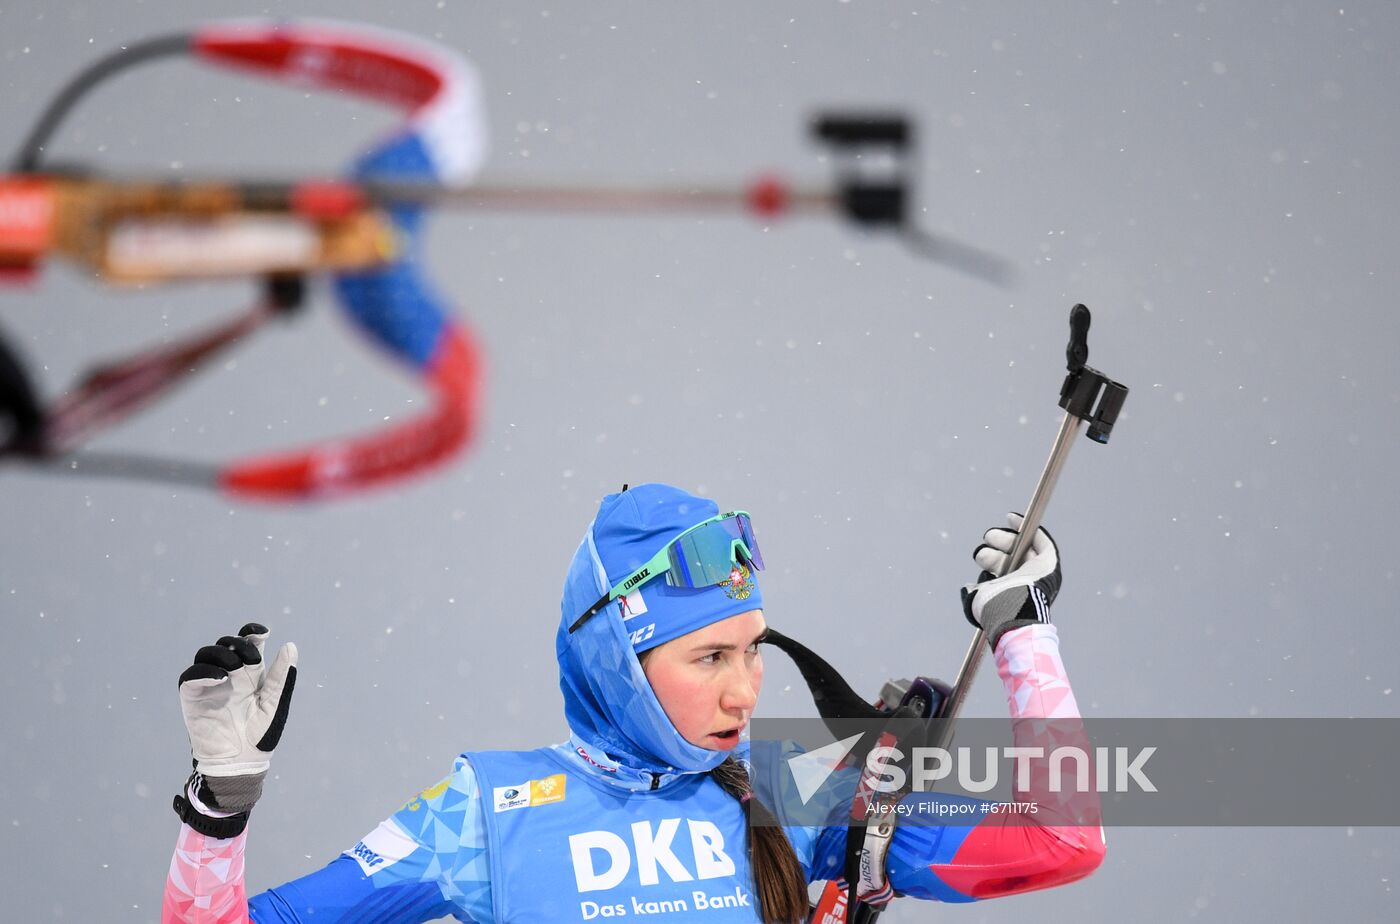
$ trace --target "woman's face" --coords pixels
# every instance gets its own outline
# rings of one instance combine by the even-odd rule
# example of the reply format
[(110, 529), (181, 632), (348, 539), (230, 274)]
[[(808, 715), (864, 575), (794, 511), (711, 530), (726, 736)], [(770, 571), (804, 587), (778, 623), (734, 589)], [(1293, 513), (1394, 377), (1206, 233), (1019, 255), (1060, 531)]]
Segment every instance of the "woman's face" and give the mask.
[(651, 686), (669, 719), (687, 742), (709, 750), (731, 750), (739, 744), (739, 734), (753, 713), (762, 683), (763, 664), (757, 641), (767, 632), (762, 611), (755, 609), (723, 620), (663, 644), (645, 653), (643, 667)]

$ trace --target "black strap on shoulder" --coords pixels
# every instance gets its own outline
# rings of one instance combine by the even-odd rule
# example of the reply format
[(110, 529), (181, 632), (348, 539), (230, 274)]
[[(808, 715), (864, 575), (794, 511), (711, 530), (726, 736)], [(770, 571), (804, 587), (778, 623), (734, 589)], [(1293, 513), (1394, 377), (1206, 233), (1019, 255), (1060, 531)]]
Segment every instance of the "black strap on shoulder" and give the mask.
[(887, 717), (888, 713), (875, 707), (859, 696), (835, 668), (809, 648), (769, 627), (763, 641), (785, 652), (796, 664), (811, 692), (817, 709), (823, 719), (879, 719)]
[[(808, 686), (819, 714), (825, 720), (842, 719), (887, 720), (898, 713), (875, 707), (859, 696), (832, 665), (807, 647), (775, 630), (768, 628), (764, 641), (783, 651), (794, 661)], [(844, 854), (843, 875), (847, 883), (847, 921), (873, 920), (880, 912), (859, 901), (856, 894), (862, 850), (867, 826), (864, 820), (851, 818), (848, 822)], [(853, 750), (850, 758), (859, 766), (864, 766), (867, 755), (879, 736), (866, 736)], [(844, 733), (832, 727), (831, 731), (839, 737)]]

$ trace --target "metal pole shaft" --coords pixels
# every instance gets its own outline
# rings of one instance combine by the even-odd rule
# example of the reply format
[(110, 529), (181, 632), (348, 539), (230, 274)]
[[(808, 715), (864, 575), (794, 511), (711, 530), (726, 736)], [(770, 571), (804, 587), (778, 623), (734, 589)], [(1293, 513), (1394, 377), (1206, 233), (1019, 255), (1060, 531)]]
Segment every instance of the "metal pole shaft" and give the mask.
[[(1067, 412), (1062, 420), (1054, 445), (1027, 507), (1018, 537), (1008, 558), (1007, 566), (1002, 573), (1009, 573), (1021, 564), (1031, 545), (1031, 539), (1038, 528), (1058, 479), (1083, 420)], [(979, 628), (975, 633), (965, 655), (950, 696), (940, 717), (946, 720), (939, 737), (938, 746), (945, 748), (952, 738), (954, 720), (962, 710), (979, 666), (985, 649), (985, 633)]]
[(1060, 427), (1055, 443), (1026, 510), (1021, 528), (1008, 559), (1004, 574), (1014, 570), (1022, 564), (1030, 549), (1034, 535), (1039, 528), (1053, 491), (1084, 420), (1072, 414), (1066, 413)]
[[(378, 203), (420, 203), (438, 207), (455, 206), (485, 210), (543, 210), (565, 212), (643, 213), (648, 212), (717, 210), (755, 211), (753, 188), (739, 186), (575, 187), (495, 186), (449, 187), (426, 183), (402, 182), (369, 182), (364, 185), (371, 201)], [(840, 205), (839, 193), (827, 190), (806, 188), (781, 188), (779, 201), (772, 207), (775, 214), (809, 211), (836, 211)]]

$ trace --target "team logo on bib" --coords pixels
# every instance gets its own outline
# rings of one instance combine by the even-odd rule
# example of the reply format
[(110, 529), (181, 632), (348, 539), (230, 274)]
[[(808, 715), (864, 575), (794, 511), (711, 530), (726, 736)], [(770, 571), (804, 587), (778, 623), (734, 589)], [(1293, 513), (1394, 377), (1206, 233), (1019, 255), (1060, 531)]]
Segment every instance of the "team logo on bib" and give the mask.
[(497, 813), (530, 806), (529, 783), (524, 783), (516, 786), (496, 787), (493, 791), (493, 798), (495, 809)]
[(565, 798), (566, 784), (566, 778), (564, 774), (558, 774), (536, 781), (531, 781), (530, 785), (531, 805), (536, 806), (561, 801)]
[(556, 774), (539, 780), (532, 780), (515, 786), (495, 787), (493, 791), (494, 811), (498, 813), (526, 807), (543, 805), (564, 801), (566, 793), (566, 774)]

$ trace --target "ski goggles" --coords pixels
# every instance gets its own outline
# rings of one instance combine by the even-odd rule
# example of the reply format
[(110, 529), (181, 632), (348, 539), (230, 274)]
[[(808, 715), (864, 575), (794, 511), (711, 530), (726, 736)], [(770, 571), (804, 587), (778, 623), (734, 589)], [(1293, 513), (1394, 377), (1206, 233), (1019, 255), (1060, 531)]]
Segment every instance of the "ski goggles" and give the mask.
[(764, 568), (762, 557), (754, 535), (749, 514), (745, 511), (734, 511), (713, 517), (688, 529), (670, 541), (648, 561), (613, 587), (571, 625), (569, 632), (573, 633), (617, 598), (625, 596), (644, 584), (664, 576), (669, 585), (686, 588), (700, 589), (730, 582), (737, 567), (743, 564), (759, 570)]

